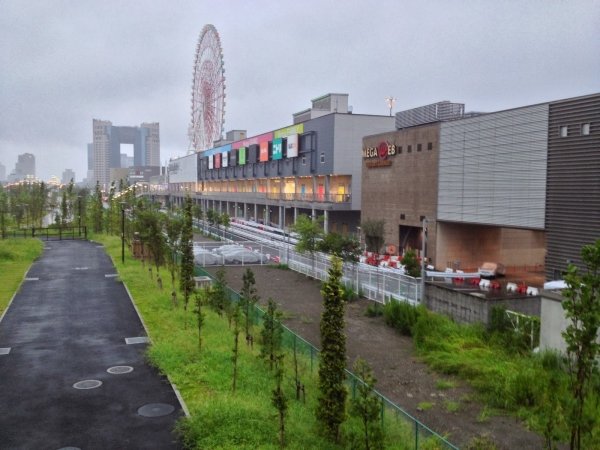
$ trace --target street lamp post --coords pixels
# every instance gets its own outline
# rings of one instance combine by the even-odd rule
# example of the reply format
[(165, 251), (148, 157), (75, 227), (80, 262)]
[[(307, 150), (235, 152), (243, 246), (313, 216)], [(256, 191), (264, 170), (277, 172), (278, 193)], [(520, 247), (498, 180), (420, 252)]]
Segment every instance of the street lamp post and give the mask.
[(78, 195), (78, 232), (80, 238), (81, 236), (81, 195)]
[(124, 265), (125, 255), (125, 203), (121, 201), (121, 210), (122, 216), (121, 225), (122, 231), (121, 229), (122, 250), (122, 262)]

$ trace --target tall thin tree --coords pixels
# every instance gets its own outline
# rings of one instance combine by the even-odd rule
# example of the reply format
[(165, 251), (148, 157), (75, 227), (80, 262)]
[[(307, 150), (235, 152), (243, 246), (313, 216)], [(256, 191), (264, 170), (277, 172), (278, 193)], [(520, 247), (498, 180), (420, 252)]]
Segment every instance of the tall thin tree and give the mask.
[(341, 260), (334, 256), (331, 260), (331, 265), (328, 271), (328, 279), (324, 283), (321, 291), (324, 301), (324, 309), (320, 321), (321, 349), (319, 368), (319, 394), (316, 415), (328, 437), (335, 442), (339, 442), (340, 436), (340, 428), (346, 416), (345, 407), (347, 392), (344, 384), (346, 363), (346, 347), (343, 291), (341, 282), (342, 272)]
[(249, 345), (253, 339), (251, 335), (251, 330), (253, 323), (254, 307), (259, 300), (259, 297), (257, 293), (255, 277), (253, 271), (249, 268), (247, 268), (242, 278), (243, 280), (243, 286), (241, 292), (241, 299), (244, 310), (246, 341)]
[(191, 199), (188, 195), (185, 200), (183, 211), (183, 222), (181, 230), (180, 246), (181, 256), (180, 281), (180, 288), (184, 297), (184, 310), (187, 310), (189, 299), (195, 286), (194, 279), (193, 233), (192, 222), (192, 203)]
[(283, 329), (281, 322), (281, 312), (277, 309), (277, 305), (273, 299), (269, 298), (266, 312), (263, 319), (263, 328), (261, 331), (261, 341), (262, 345), (260, 355), (261, 358), (269, 362), (269, 366), (272, 371), (276, 358), (280, 351), (282, 339)]

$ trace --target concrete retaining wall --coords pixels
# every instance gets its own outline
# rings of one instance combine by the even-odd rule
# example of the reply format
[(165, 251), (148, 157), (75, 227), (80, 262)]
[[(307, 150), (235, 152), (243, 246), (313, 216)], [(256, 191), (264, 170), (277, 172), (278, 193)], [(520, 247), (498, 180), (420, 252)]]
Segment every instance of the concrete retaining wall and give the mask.
[(445, 314), (453, 318), (456, 322), (463, 323), (470, 323), (481, 322), (487, 325), (490, 317), (491, 309), (495, 306), (501, 306), (509, 310), (521, 313), (527, 315), (540, 316), (541, 310), (541, 301), (539, 296), (526, 296), (513, 294), (509, 297), (503, 298), (486, 298), (485, 294), (477, 292), (462, 292), (440, 284), (427, 283), (426, 287), (425, 306), (432, 311)]

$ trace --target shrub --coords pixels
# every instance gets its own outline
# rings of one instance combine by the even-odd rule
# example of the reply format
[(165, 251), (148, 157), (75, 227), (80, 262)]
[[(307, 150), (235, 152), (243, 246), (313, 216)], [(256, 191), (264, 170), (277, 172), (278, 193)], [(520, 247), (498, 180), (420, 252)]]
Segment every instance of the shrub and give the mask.
[(413, 327), (417, 322), (421, 310), (418, 308), (406, 302), (403, 302), (392, 299), (384, 306), (384, 318), (386, 324), (394, 328), (402, 334), (406, 336), (413, 336)]
[(383, 309), (378, 302), (370, 302), (365, 312), (366, 317), (378, 317), (382, 315), (383, 313)]

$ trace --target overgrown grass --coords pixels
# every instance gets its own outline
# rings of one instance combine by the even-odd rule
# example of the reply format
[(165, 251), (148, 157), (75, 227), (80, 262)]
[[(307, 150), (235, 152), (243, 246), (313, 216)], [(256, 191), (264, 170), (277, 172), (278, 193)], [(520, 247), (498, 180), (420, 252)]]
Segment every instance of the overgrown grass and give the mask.
[[(179, 421), (178, 430), (186, 447), (220, 449), (279, 449), (276, 411), (270, 402), (275, 381), (266, 364), (258, 358), (259, 345), (249, 348), (240, 334), (237, 391), (232, 393), (232, 350), (234, 342), (233, 333), (228, 327), (227, 319), (219, 317), (207, 307), (202, 308), (206, 315), (202, 332), (202, 351), (198, 351), (198, 330), (191, 300), (186, 314), (181, 305), (176, 309), (171, 306), (170, 289), (159, 290), (139, 262), (127, 255), (125, 265), (120, 262), (120, 240), (116, 237), (96, 236), (105, 246), (132, 295), (148, 329), (152, 342), (148, 352), (149, 359), (176, 384), (190, 411), (191, 418)], [(350, 417), (343, 425), (343, 442), (336, 446), (322, 437), (314, 415), (318, 393), (316, 364), (312, 366), (310, 357), (299, 354), (299, 371), (301, 380), (305, 387), (305, 401), (295, 399), (295, 380), (293, 374), (293, 354), (288, 350), (284, 360), (285, 372), (284, 387), (289, 407), (286, 423), (287, 449), (316, 448), (320, 449), (359, 448), (357, 441), (362, 434), (359, 421)], [(413, 427), (391, 414), (385, 417), (386, 448), (403, 450), (414, 448)], [(437, 448), (432, 440), (427, 448)], [(260, 334), (257, 328), (253, 333), (255, 337)]]
[(43, 243), (37, 239), (16, 238), (18, 239), (6, 239), (0, 240), (0, 316), (2, 315), (7, 306), (23, 279), (26, 272), (35, 259), (41, 255), (43, 247)]
[[(480, 324), (466, 325), (457, 324), (447, 317), (419, 308), (401, 314), (401, 319), (396, 327), (399, 331), (411, 333), (418, 353), (430, 367), (440, 373), (455, 375), (467, 381), (475, 388), (486, 405), (484, 417), (492, 410), (500, 409), (516, 415), (525, 420), (528, 426), (542, 434), (550, 432), (558, 441), (566, 441), (568, 437), (565, 414), (570, 402), (567, 386), (568, 380), (564, 362), (560, 356), (552, 353), (544, 353), (537, 355), (523, 351), (520, 340), (508, 339), (489, 332)], [(598, 390), (593, 391), (586, 400), (586, 416), (596, 422), (595, 428), (585, 435), (584, 442), (590, 448), (600, 448), (599, 416), (600, 394)], [(413, 307), (394, 308), (395, 314)], [(600, 387), (600, 379), (596, 377), (594, 383)], [(447, 405), (448, 411), (456, 405)], [(507, 344), (514, 341), (514, 347)]]

